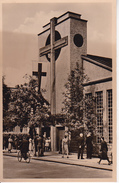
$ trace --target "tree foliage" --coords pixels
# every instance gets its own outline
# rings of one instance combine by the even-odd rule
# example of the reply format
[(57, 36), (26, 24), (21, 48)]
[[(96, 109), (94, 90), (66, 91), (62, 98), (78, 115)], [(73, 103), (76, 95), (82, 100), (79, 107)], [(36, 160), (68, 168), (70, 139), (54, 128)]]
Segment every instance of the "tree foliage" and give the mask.
[(37, 81), (35, 80), (30, 76), (26, 76), (28, 75), (24, 76), (28, 79), (28, 82), (23, 84), (24, 85), (17, 85), (15, 89), (12, 90), (10, 97), (10, 101), (8, 111), (9, 116), (9, 120), (13, 127), (14, 126), (18, 125), (22, 128), (24, 125), (33, 124), (40, 125), (40, 124), (42, 121), (45, 125), (47, 122), (47, 118), (48, 118), (50, 114), (49, 109), (49, 104), (44, 98), (41, 93), (38, 93), (37, 88)]
[(5, 129), (8, 121), (7, 116), (8, 118), (8, 110), (10, 99), (10, 95), (11, 91), (9, 87), (5, 84), (5, 76), (2, 77), (3, 92), (3, 129)]
[(5, 83), (5, 77), (4, 75), (2, 79), (3, 85), (3, 116), (7, 115), (6, 114), (7, 109), (8, 111), (8, 106), (10, 99), (10, 89)]
[(65, 85), (65, 92), (63, 93), (64, 97), (64, 99), (63, 103), (64, 107), (62, 109), (62, 113), (65, 114), (65, 121), (64, 125), (68, 126), (71, 129), (81, 129), (83, 132), (85, 128), (85, 131), (93, 131), (95, 127), (95, 116), (96, 118), (95, 109), (95, 98), (91, 93), (90, 97), (83, 94), (85, 93), (83, 83), (89, 80), (87, 76), (84, 72), (83, 68), (79, 67), (79, 65), (80, 64), (76, 63), (76, 67), (73, 71), (72, 69), (70, 76), (69, 74), (68, 82)]

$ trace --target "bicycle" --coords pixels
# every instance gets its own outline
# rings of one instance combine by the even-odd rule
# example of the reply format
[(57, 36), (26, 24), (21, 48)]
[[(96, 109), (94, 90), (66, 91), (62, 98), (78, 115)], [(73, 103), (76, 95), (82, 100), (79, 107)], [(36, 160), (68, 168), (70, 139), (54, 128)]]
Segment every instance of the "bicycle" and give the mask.
[(27, 163), (30, 163), (30, 154), (31, 153), (27, 152), (27, 156), (26, 160), (23, 152), (22, 154), (20, 150), (18, 153), (18, 161), (21, 162), (23, 157), (24, 159)]

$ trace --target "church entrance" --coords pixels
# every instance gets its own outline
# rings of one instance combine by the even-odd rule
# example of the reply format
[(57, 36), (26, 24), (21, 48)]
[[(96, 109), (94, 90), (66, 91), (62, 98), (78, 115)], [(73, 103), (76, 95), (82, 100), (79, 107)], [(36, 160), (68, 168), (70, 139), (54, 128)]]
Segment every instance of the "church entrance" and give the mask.
[(57, 151), (61, 152), (62, 146), (62, 140), (64, 136), (65, 128), (66, 127), (57, 127), (56, 130), (56, 145)]

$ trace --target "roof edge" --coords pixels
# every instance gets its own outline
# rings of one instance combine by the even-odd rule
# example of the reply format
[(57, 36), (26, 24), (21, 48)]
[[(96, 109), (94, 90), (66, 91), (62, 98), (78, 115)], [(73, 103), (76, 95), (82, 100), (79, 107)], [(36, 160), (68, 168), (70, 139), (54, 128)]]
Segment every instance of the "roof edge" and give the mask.
[[(112, 72), (112, 67), (110, 67), (104, 64), (100, 63), (99, 62), (87, 57), (85, 56), (87, 55), (81, 55), (81, 58), (89, 62), (99, 66), (108, 70)], [(103, 56), (102, 58), (104, 58)], [(105, 58), (106, 58), (106, 57), (105, 56)]]
[[(75, 20), (75, 18), (80, 20), (88, 22), (87, 21), (89, 20), (85, 20), (80, 18), (81, 16), (81, 14), (76, 13), (69, 11), (66, 12), (58, 17), (57, 18), (56, 16), (57, 20), (61, 18), (67, 14), (68, 14), (70, 15), (66, 18), (74, 18)], [(44, 28), (48, 26), (49, 24), (50, 26), (50, 22), (46, 24), (42, 27)], [(66, 19), (65, 17), (64, 20)], [(59, 21), (58, 23), (60, 23)], [(71, 16), (72, 15), (74, 16)]]

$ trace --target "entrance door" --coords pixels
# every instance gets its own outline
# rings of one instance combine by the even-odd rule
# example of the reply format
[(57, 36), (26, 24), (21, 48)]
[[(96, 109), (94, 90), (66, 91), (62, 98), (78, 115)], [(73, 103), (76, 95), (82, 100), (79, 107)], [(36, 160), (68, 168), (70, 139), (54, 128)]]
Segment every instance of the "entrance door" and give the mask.
[(64, 133), (65, 131), (64, 127), (57, 127), (56, 131), (57, 137), (57, 151), (61, 151), (62, 140), (64, 137)]

